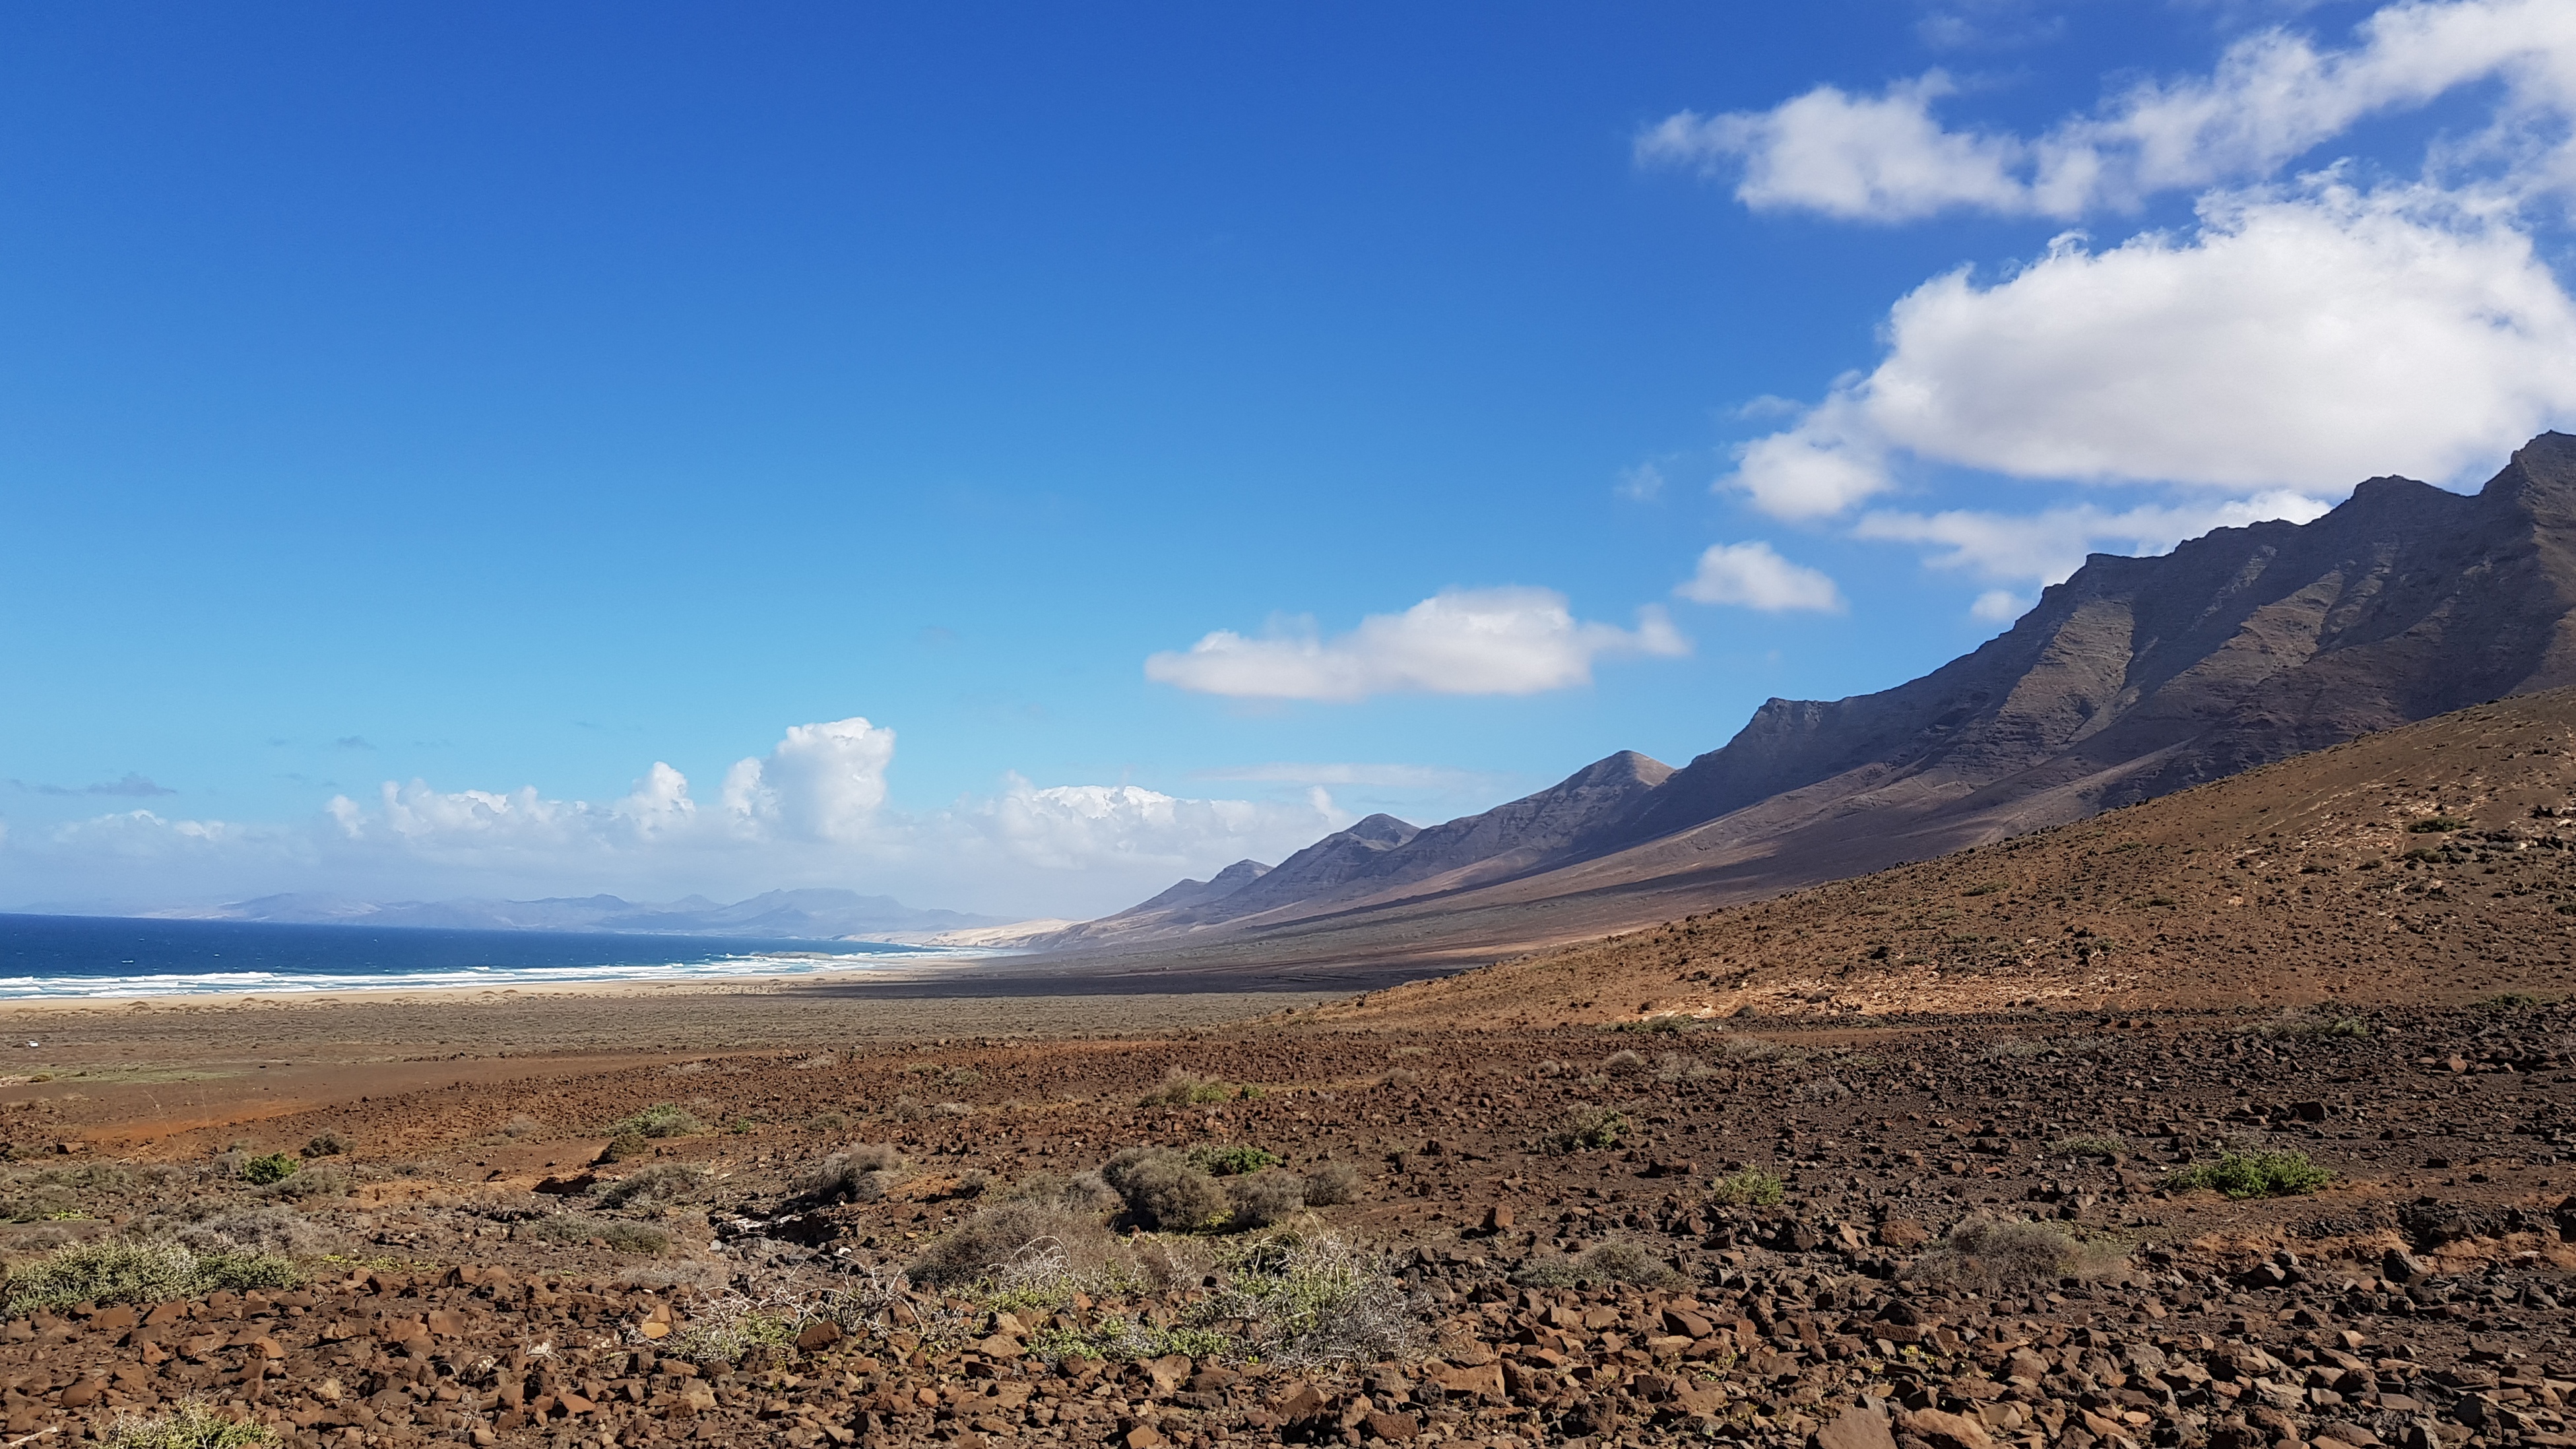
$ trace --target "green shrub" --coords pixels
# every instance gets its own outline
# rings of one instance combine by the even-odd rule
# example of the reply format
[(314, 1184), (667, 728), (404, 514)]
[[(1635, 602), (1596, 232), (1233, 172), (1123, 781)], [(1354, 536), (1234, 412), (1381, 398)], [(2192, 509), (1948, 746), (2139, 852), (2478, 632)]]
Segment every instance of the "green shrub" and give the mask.
[(786, 1347), (793, 1344), (799, 1326), (792, 1315), (756, 1305), (736, 1294), (698, 1312), (682, 1330), (670, 1337), (659, 1350), (662, 1355), (701, 1365), (738, 1363), (754, 1346)]
[(2059, 1139), (2049, 1144), (2046, 1150), (2050, 1155), (2109, 1159), (2121, 1156), (2129, 1151), (2128, 1144), (2118, 1134), (2078, 1134)]
[(2334, 1180), (2334, 1172), (2312, 1162), (2304, 1152), (2227, 1149), (2213, 1162), (2196, 1164), (2170, 1176), (2164, 1186), (2177, 1190), (2208, 1188), (2235, 1200), (2308, 1194)]
[(1188, 1155), (1190, 1161), (1212, 1175), (1222, 1177), (1246, 1175), (1280, 1165), (1281, 1159), (1268, 1151), (1248, 1145), (1231, 1144), (1202, 1146), (1191, 1149)]
[(39, 1308), (59, 1308), (78, 1303), (159, 1303), (194, 1297), (220, 1289), (291, 1288), (300, 1280), (292, 1261), (266, 1253), (219, 1251), (199, 1254), (171, 1238), (103, 1240), (73, 1245), (11, 1269), (0, 1288), (7, 1314), (23, 1314)]
[(1563, 1155), (1579, 1151), (1612, 1149), (1620, 1143), (1629, 1127), (1628, 1120), (1620, 1113), (1603, 1107), (1588, 1107), (1575, 1110), (1539, 1141), (1540, 1150), (1551, 1155)]
[(1779, 1175), (1759, 1166), (1750, 1166), (1715, 1180), (1711, 1184), (1711, 1199), (1719, 1204), (1739, 1206), (1765, 1206), (1777, 1204), (1785, 1198), (1786, 1182)]
[(251, 1449), (277, 1442), (277, 1434), (262, 1424), (227, 1417), (198, 1402), (185, 1402), (166, 1414), (149, 1417), (122, 1417), (109, 1427), (102, 1442), (105, 1449)]
[(256, 1185), (264, 1186), (277, 1183), (294, 1174), (302, 1165), (302, 1160), (295, 1154), (280, 1152), (247, 1158), (240, 1166), (238, 1175), (244, 1180)]
[(611, 1128), (612, 1137), (629, 1134), (649, 1139), (659, 1139), (697, 1135), (707, 1132), (706, 1124), (697, 1116), (685, 1108), (673, 1103), (656, 1104)]

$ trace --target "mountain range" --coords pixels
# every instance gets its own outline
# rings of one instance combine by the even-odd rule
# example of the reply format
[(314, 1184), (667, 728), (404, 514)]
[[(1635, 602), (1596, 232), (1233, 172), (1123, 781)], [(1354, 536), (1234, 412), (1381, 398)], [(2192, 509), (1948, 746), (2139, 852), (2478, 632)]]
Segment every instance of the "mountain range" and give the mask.
[(162, 918), (377, 925), (385, 927), (557, 931), (821, 940), (917, 939), (940, 933), (1006, 924), (1005, 918), (908, 907), (890, 897), (861, 895), (845, 889), (774, 890), (727, 906), (697, 895), (666, 903), (634, 903), (612, 895), (522, 901), (463, 899), (429, 902), (373, 902), (311, 894), (274, 895), (202, 910), (156, 912)]
[(2492, 699), (2576, 682), (2576, 437), (2552, 432), (2531, 440), (2475, 495), (2397, 477), (2371, 478), (2322, 518), (2219, 529), (2154, 558), (2094, 554), (2002, 635), (1931, 673), (1886, 691), (1834, 701), (1768, 700), (1728, 743), (1677, 769), (1623, 750), (1539, 793), (1426, 830), (1377, 814), (1268, 867), (1248, 860), (1113, 915), (1034, 940), (1044, 950), (1247, 961), (1296, 957), (1463, 959), (1568, 940), (1911, 861), (2170, 793), (2278, 759)]

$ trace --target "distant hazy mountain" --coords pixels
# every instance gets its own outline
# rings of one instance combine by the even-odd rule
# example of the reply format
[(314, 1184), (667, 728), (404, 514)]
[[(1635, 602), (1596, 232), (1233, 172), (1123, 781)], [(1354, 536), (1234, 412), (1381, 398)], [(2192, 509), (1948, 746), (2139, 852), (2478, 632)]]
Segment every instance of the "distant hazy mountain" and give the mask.
[(1009, 918), (909, 907), (891, 898), (835, 889), (777, 890), (726, 906), (696, 895), (668, 903), (635, 903), (612, 895), (520, 901), (467, 899), (427, 902), (372, 902), (315, 894), (274, 895), (208, 909), (151, 913), (158, 917), (299, 923), (361, 924), (405, 928), (487, 929), (790, 938), (819, 940), (878, 939), (1010, 924)]
[(1487, 953), (1630, 926), (1908, 861), (2153, 798), (2276, 760), (2487, 700), (2576, 683), (2576, 436), (2535, 437), (2475, 496), (2396, 477), (2372, 478), (2321, 519), (2219, 529), (2154, 558), (2095, 555), (2001, 636), (1918, 679), (1881, 692), (1834, 701), (1768, 700), (1728, 744), (1675, 771), (1631, 752), (1611, 756), (1542, 793), (1424, 831), (1380, 815), (1328, 838), (1228, 892), (1183, 889), (1044, 941), (1057, 949), (1293, 940), (1296, 957)]

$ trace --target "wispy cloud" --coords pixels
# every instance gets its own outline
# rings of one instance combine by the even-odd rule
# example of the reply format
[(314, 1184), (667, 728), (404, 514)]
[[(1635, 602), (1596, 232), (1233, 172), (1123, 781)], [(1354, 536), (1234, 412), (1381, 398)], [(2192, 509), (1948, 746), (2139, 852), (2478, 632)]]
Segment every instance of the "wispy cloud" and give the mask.
[(1209, 768), (1189, 772), (1192, 779), (1233, 782), (1253, 782), (1342, 787), (1368, 787), (1453, 792), (1486, 789), (1507, 781), (1504, 776), (1444, 766), (1391, 763), (1271, 762)]
[(45, 783), (33, 783), (12, 779), (9, 784), (22, 791), (46, 796), (97, 796), (143, 798), (174, 795), (178, 791), (161, 785), (138, 773), (128, 772), (119, 779), (80, 787), (69, 787)]

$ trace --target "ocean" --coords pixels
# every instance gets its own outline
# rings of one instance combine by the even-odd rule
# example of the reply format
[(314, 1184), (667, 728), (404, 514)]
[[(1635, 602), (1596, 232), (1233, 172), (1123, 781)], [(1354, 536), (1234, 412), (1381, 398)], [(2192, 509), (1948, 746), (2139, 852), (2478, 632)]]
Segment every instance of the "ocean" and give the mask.
[(875, 968), (975, 958), (986, 953), (872, 943), (532, 931), (478, 930), (9, 914), (0, 913), (0, 1001), (240, 993), (267, 995), (335, 991), (468, 987), (502, 989), (605, 982), (691, 981)]

